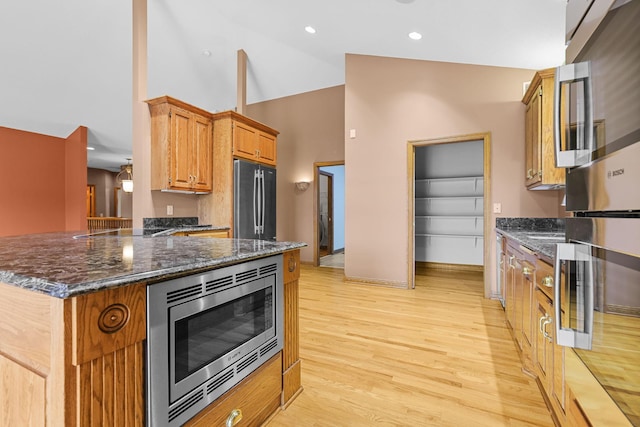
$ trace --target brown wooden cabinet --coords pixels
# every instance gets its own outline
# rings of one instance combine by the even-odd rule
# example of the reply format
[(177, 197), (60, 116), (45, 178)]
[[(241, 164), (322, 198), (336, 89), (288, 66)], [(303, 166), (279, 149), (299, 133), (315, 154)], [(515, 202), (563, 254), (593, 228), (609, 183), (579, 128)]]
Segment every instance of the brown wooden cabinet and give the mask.
[(555, 167), (554, 139), (553, 130), (553, 113), (554, 81), (555, 69), (547, 69), (536, 72), (522, 100), (526, 106), (525, 121), (525, 184), (528, 189), (556, 189), (565, 185), (565, 169)]
[(228, 228), (223, 230), (204, 230), (186, 231), (182, 231), (174, 233), (173, 232), (173, 236), (182, 236), (194, 237), (217, 238), (229, 238), (229, 232)]
[[(566, 389), (564, 377), (564, 357), (565, 347), (558, 345), (555, 339), (555, 304), (553, 292), (554, 285), (554, 275), (553, 266), (539, 260), (538, 267), (539, 273), (536, 292), (536, 350), (535, 355), (537, 372), (546, 393), (549, 401), (553, 407), (555, 415), (562, 420), (565, 416), (566, 402)], [(561, 278), (560, 288), (562, 293), (562, 299), (564, 302), (564, 276)], [(564, 311), (562, 306), (560, 311)]]
[[(144, 387), (144, 341), (146, 334), (146, 285), (142, 283), (66, 299), (60, 299), (7, 285), (0, 284), (0, 366), (2, 374), (0, 381), (0, 425), (61, 426), (89, 426), (93, 425), (140, 426), (145, 424)], [(18, 313), (15, 307), (29, 307)]]
[(299, 288), (300, 266), (300, 250), (294, 250), (283, 253), (284, 287), (284, 306), (285, 328), (285, 337), (283, 352), (283, 389), (282, 402), (285, 407), (302, 391), (301, 378), (301, 362), (299, 356)]
[[(565, 425), (565, 414), (567, 395), (564, 374), (564, 366), (565, 348), (555, 343), (554, 302), (553, 290), (554, 284), (554, 275), (553, 266), (542, 260), (534, 253), (511, 238), (507, 238), (506, 250), (505, 293), (505, 310), (507, 322), (511, 326), (518, 350), (519, 350), (524, 371), (538, 378), (541, 388), (558, 424)], [(563, 281), (560, 287), (565, 302)]]
[(273, 166), (276, 166), (276, 134), (272, 130), (266, 131), (260, 129), (254, 125), (247, 123), (246, 118), (241, 116), (234, 118), (232, 122), (233, 144), (233, 156)]
[(213, 124), (210, 113), (170, 97), (166, 96), (146, 101), (149, 105), (151, 117), (151, 190), (163, 190), (205, 193), (212, 191), (213, 141)]
[(282, 353), (278, 353), (227, 393), (222, 396), (186, 423), (184, 427), (235, 426), (253, 426), (260, 425), (280, 407), (281, 401), (282, 377)]

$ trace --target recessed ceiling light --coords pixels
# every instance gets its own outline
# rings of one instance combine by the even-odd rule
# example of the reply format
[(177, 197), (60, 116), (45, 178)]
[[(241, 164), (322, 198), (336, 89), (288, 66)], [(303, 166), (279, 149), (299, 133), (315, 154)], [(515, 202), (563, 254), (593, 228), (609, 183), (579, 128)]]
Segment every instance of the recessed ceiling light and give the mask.
[(87, 150), (90, 150), (91, 151), (96, 149), (93, 147), (87, 146)]
[(202, 51), (202, 55), (207, 56), (207, 57), (211, 56), (211, 51), (210, 51), (206, 49)]
[(306, 26), (305, 29), (305, 31), (311, 34), (315, 34), (316, 33), (316, 29), (314, 27), (310, 26)]
[(408, 34), (409, 38), (411, 38), (413, 40), (420, 40), (422, 38), (422, 34), (421, 34), (417, 32), (412, 32)]

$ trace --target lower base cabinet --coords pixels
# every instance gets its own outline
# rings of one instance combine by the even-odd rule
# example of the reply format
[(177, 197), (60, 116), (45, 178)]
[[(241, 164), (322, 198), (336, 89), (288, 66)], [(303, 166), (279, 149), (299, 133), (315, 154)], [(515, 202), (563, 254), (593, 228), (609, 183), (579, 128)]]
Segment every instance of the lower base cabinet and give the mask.
[(245, 379), (239, 384), (186, 423), (186, 427), (237, 426), (251, 426), (260, 424), (279, 409), (281, 402), (282, 380), (282, 354), (279, 353)]

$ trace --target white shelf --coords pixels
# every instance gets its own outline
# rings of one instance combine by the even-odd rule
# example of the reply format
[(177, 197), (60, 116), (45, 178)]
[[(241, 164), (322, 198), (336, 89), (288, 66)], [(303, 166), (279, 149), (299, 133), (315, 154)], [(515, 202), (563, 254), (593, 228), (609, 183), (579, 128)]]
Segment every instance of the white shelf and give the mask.
[(418, 261), (440, 263), (452, 264), (483, 265), (483, 258), (484, 238), (481, 236), (464, 236), (442, 235), (416, 235), (415, 240), (415, 259)]
[(483, 236), (483, 216), (424, 216), (416, 215), (415, 220), (415, 235), (450, 235), (473, 236)]
[(441, 178), (417, 179), (415, 182), (415, 192), (416, 198), (427, 197), (448, 197), (483, 196), (484, 180), (483, 176), (475, 176), (473, 177)]
[(484, 197), (426, 197), (420, 198), (416, 197), (415, 202), (415, 214), (420, 216), (424, 215), (433, 216), (474, 216), (483, 215), (484, 207)]

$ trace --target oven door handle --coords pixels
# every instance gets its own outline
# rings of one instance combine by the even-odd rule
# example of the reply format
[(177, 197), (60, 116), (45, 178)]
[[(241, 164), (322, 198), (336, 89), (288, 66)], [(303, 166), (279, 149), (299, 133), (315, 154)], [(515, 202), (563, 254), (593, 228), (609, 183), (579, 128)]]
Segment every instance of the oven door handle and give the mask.
[[(570, 347), (590, 350), (592, 346), (593, 332), (594, 286), (594, 266), (588, 245), (568, 243), (557, 243), (554, 270), (554, 298), (555, 332), (556, 340), (559, 345)], [(586, 264), (580, 282), (576, 284), (577, 293), (576, 302), (577, 318), (583, 321), (583, 330), (568, 328), (563, 327), (561, 291), (562, 284), (561, 277), (562, 261), (574, 261)], [(565, 286), (569, 285), (570, 275), (567, 273)]]
[[(554, 81), (554, 105), (553, 109), (555, 158), (556, 167), (563, 168), (568, 168), (583, 165), (590, 161), (591, 154), (594, 150), (593, 119), (593, 108), (592, 81), (589, 61), (561, 66), (556, 69)], [(584, 114), (584, 140), (579, 128), (575, 129), (578, 142), (575, 150), (562, 150), (562, 115), (563, 111), (562, 100), (563, 84), (568, 84), (580, 80), (584, 81), (584, 96), (583, 103), (577, 105), (578, 110), (581, 106), (584, 111), (577, 111), (578, 116)]]

